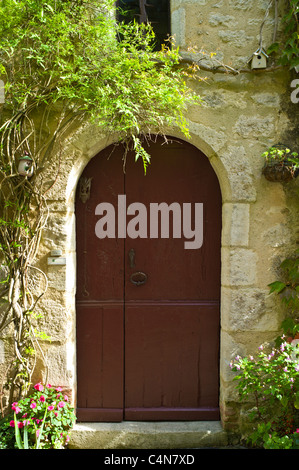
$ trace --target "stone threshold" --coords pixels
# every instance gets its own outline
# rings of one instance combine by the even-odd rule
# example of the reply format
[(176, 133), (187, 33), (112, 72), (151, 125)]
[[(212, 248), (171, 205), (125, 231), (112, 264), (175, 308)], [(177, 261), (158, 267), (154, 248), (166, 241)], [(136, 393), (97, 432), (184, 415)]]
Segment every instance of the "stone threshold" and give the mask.
[(118, 423), (76, 423), (71, 433), (71, 438), (68, 447), (70, 449), (183, 449), (220, 447), (224, 447), (228, 445), (228, 438), (227, 434), (222, 427), (220, 421), (164, 422), (139, 422), (126, 421)]

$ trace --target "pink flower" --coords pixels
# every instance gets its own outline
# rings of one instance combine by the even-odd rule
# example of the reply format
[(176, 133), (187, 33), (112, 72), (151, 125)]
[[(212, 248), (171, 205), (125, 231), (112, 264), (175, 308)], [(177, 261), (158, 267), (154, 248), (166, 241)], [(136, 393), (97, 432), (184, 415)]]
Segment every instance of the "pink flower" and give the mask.
[(64, 399), (67, 403), (68, 401), (68, 396), (66, 395), (65, 394)]
[(27, 413), (25, 413), (22, 417), (22, 418), (26, 418), (27, 417)]
[(38, 428), (36, 431), (36, 436), (39, 437), (40, 431)]
[(44, 388), (42, 384), (41, 383), (37, 383), (34, 387), (37, 391), (43, 391), (43, 387)]
[(14, 427), (15, 425), (14, 420), (11, 420), (10, 423), (9, 423), (11, 427)]
[(17, 414), (22, 410), (17, 406), (19, 404), (16, 402), (15, 401), (12, 405), (12, 410), (15, 411), (16, 415)]
[(65, 405), (65, 403), (61, 401), (61, 402), (58, 403), (58, 407), (63, 408)]
[(24, 427), (24, 423), (22, 422), (18, 422), (18, 428), (20, 429)]
[(36, 405), (37, 406), (35, 402), (33, 402), (30, 404), (30, 408), (34, 409), (35, 407), (36, 409)]
[(51, 405), (49, 407), (48, 405), (48, 410), (51, 411), (55, 408), (53, 407), (55, 406)]
[(45, 402), (45, 398), (42, 394), (39, 399), (41, 402)]
[(51, 384), (47, 384), (47, 388), (51, 388), (52, 387)]
[(57, 392), (61, 392), (62, 390), (62, 388), (61, 387), (57, 387), (56, 390)]

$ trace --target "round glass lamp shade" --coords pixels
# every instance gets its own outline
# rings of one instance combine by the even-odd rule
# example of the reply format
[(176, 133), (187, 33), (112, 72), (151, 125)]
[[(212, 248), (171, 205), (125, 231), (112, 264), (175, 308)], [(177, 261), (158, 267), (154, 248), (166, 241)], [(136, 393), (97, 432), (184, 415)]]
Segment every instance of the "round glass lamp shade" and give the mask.
[(20, 175), (24, 176), (28, 176), (28, 177), (32, 176), (33, 172), (33, 162), (31, 158), (27, 156), (24, 156), (19, 159), (18, 172)]

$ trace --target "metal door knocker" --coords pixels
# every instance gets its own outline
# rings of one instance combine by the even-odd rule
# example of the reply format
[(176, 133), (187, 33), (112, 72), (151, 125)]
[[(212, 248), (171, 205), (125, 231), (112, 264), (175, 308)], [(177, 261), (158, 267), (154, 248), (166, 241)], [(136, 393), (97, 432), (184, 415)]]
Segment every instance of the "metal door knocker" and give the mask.
[(91, 185), (92, 176), (91, 178), (81, 177), (80, 181), (79, 196), (80, 200), (84, 203), (86, 203), (90, 197)]
[(136, 272), (131, 275), (130, 280), (134, 285), (139, 286), (145, 284), (147, 281), (147, 275), (143, 272), (139, 272), (141, 271), (137, 272)]

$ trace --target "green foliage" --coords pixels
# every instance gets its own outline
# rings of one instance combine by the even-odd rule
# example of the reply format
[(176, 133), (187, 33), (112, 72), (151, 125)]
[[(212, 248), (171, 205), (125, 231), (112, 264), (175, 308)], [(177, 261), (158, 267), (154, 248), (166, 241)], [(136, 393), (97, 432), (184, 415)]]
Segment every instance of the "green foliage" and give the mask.
[(292, 69), (299, 66), (299, 0), (287, 0), (287, 11), (283, 18), (284, 30), (284, 36), (280, 42), (276, 42), (271, 45), (268, 50), (268, 54), (275, 53), (279, 54), (279, 62), (284, 66), (288, 66)]
[(297, 345), (282, 340), (281, 345), (266, 353), (262, 345), (256, 358), (252, 356), (242, 358), (238, 355), (231, 364), (232, 370), (238, 372), (234, 379), (238, 382), (236, 387), (242, 400), (251, 400), (256, 405), (250, 417), (256, 422), (256, 429), (249, 437), (249, 441), (258, 447), (273, 448), (298, 448), (299, 428), (299, 418), (298, 414), (299, 404), (299, 349)]
[(288, 148), (281, 148), (273, 146), (274, 147), (271, 147), (266, 151), (262, 153), (262, 157), (264, 157), (266, 161), (270, 161), (285, 162), (285, 161), (293, 163), (296, 168), (299, 167), (299, 161), (298, 154), (297, 152), (293, 152)]
[(273, 430), (273, 426), (271, 422), (258, 424), (256, 431), (253, 432), (248, 441), (254, 446), (261, 447), (261, 446), (265, 449), (299, 449), (299, 430), (294, 431), (289, 434), (281, 435), (278, 431)]
[(12, 404), (13, 415), (5, 418), (0, 427), (0, 448), (37, 449), (60, 449), (66, 446), (69, 440), (69, 433), (75, 421), (74, 409), (69, 405), (67, 396), (63, 394), (60, 387), (43, 386), (39, 383), (34, 386), (34, 392), (29, 396), (18, 402)]
[(285, 259), (281, 264), (281, 279), (273, 282), (269, 285), (271, 293), (276, 293), (287, 308), (288, 314), (282, 323), (283, 335), (275, 340), (276, 347), (267, 353), (261, 346), (257, 359), (251, 356), (243, 358), (237, 357), (231, 364), (232, 369), (238, 373), (234, 380), (238, 381), (237, 387), (241, 400), (252, 400), (256, 406), (251, 414), (256, 426), (255, 430), (249, 435), (248, 441), (251, 445), (268, 449), (299, 449), (299, 347), (296, 340), (292, 343), (293, 338), (297, 338), (299, 331), (298, 317), (299, 297), (299, 249), (292, 257)]
[(105, 132), (114, 132), (123, 140), (135, 135), (134, 147), (144, 160), (146, 167), (148, 157), (139, 149), (138, 136), (143, 133), (162, 132), (165, 125), (177, 124), (186, 136), (188, 133), (186, 121), (183, 115), (188, 102), (198, 103), (199, 99), (190, 90), (186, 83), (187, 78), (177, 66), (179, 62), (179, 53), (177, 49), (173, 49), (171, 43), (163, 45), (160, 51), (154, 53), (155, 37), (150, 25), (133, 22), (129, 24), (116, 23), (114, 13), (114, 0), (66, 0), (62, 2), (50, 0), (46, 3), (39, 0), (26, 0), (20, 1), (4, 0), (0, 8), (0, 60), (6, 72), (6, 93), (7, 105), (12, 111), (27, 109), (31, 106), (59, 102), (68, 102), (75, 113), (84, 114), (92, 121), (105, 128)]
[(282, 279), (269, 284), (270, 292), (279, 295), (282, 302), (288, 309), (288, 315), (282, 323), (283, 333), (288, 336), (294, 337), (299, 331), (298, 315), (299, 309), (299, 250), (297, 250), (293, 257), (287, 258), (281, 263), (280, 267), (282, 271)]

